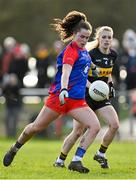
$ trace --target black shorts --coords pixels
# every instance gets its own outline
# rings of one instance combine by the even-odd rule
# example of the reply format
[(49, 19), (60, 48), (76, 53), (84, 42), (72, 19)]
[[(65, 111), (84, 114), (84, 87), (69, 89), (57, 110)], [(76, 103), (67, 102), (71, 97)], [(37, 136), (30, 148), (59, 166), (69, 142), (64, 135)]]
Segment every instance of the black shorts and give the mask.
[(90, 108), (94, 111), (106, 106), (111, 105), (111, 104), (110, 100), (107, 99), (102, 101), (97, 102), (99, 101), (94, 101), (87, 92), (86, 94), (86, 97), (85, 98), (87, 103)]

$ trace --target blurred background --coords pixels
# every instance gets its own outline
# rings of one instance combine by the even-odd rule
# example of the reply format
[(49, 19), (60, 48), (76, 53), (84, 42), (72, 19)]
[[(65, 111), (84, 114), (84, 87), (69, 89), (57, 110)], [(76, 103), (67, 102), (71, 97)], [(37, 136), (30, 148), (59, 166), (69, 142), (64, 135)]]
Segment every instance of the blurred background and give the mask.
[[(3, 137), (13, 138), (17, 136), (27, 123), (32, 122), (35, 118), (43, 105), (43, 100), (48, 96), (48, 89), (54, 78), (56, 70), (56, 55), (60, 52), (64, 45), (59, 39), (56, 33), (52, 30), (50, 25), (53, 21), (54, 18), (63, 18), (69, 11), (76, 10), (84, 12), (93, 26), (93, 33), (96, 27), (107, 25), (112, 27), (114, 31), (113, 47), (118, 53), (118, 58), (114, 67), (113, 74), (113, 78), (116, 90), (116, 98), (112, 102), (119, 116), (121, 124), (120, 129), (117, 135), (117, 140), (126, 139), (136, 139), (136, 93), (135, 91), (136, 85), (136, 23), (134, 14), (135, 14), (136, 0), (83, 0), (11, 0), (0, 0), (0, 96), (0, 136)], [(68, 117), (61, 117), (53, 123), (44, 131), (37, 136), (41, 138), (62, 138), (72, 129), (72, 120)], [(105, 127), (102, 122), (103, 127), (98, 137), (99, 138)]]

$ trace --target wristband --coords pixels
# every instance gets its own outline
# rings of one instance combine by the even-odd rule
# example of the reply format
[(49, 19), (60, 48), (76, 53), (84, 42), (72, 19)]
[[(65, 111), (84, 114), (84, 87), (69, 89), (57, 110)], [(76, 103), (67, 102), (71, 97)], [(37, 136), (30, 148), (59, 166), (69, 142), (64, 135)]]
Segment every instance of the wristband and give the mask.
[(65, 88), (62, 88), (60, 92), (65, 91), (63, 90), (67, 91), (69, 91)]

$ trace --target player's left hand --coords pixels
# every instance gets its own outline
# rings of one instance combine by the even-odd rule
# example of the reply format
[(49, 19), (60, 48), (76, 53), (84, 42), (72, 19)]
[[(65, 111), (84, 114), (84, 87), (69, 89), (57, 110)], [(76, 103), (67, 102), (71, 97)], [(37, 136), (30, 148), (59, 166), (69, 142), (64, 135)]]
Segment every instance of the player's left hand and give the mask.
[(66, 99), (69, 95), (68, 94), (68, 90), (66, 88), (62, 88), (64, 89), (61, 89), (59, 96), (60, 103), (61, 105), (65, 104), (65, 97)]
[(115, 96), (115, 89), (113, 83), (114, 82), (109, 82), (109, 98), (114, 98)]
[(92, 70), (92, 75), (96, 77), (100, 76), (99, 75), (99, 69), (95, 66)]

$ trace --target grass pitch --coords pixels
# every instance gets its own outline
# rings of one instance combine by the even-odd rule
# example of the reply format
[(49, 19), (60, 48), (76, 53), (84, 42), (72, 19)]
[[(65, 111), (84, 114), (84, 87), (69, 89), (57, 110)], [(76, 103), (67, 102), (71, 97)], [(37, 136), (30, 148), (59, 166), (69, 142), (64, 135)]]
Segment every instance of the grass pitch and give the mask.
[[(53, 167), (53, 163), (58, 155), (63, 141), (36, 140), (34, 139), (29, 141), (18, 153), (13, 162), (9, 167), (4, 167), (2, 163), (3, 156), (12, 143), (16, 141), (10, 140), (1, 139), (0, 148), (0, 155), (1, 159), (0, 168), (0, 179), (136, 179), (136, 142), (118, 142), (114, 141), (108, 150), (107, 155), (111, 168), (109, 169), (101, 169), (98, 163), (93, 160), (93, 156), (96, 151), (99, 147), (99, 143), (97, 142), (93, 143), (91, 147), (88, 150), (83, 160), (84, 165), (88, 167), (91, 171), (87, 174), (82, 174), (75, 172), (70, 171), (66, 168), (57, 168)], [(70, 153), (65, 164), (67, 168), (67, 166), (71, 160), (75, 151), (75, 146)]]

